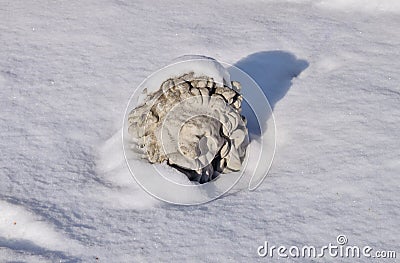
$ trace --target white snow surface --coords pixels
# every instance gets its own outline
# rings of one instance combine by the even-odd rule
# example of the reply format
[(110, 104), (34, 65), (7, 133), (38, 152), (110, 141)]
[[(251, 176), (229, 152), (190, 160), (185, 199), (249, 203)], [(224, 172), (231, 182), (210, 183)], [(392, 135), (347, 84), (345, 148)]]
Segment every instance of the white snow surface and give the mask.
[[(323, 0), (257, 1), (159, 1), (82, 1), (0, 1), (0, 86), (1, 98), (0, 129), (0, 262), (248, 262), (283, 261), (278, 258), (259, 258), (256, 249), (266, 241), (273, 245), (322, 246), (334, 243), (338, 234), (345, 234), (351, 245), (370, 246), (377, 250), (395, 250), (399, 258), (400, 168), (399, 148), (400, 106), (400, 7), (398, 1)], [(149, 75), (175, 58), (186, 54), (203, 54), (237, 66), (252, 76), (263, 89), (273, 108), (277, 129), (277, 149), (274, 162), (266, 179), (256, 191), (236, 191), (210, 203), (198, 206), (175, 206), (159, 202), (148, 195), (133, 180), (123, 158), (120, 131), (126, 105), (135, 88)], [(325, 257), (316, 262), (334, 262), (334, 258)], [(304, 262), (308, 259), (289, 259), (284, 261)], [(376, 262), (371, 259), (361, 258), (357, 262)], [(339, 259), (343, 262), (354, 262), (354, 259)]]
[[(190, 72), (194, 73), (193, 77), (199, 77), (206, 76), (214, 79), (215, 82), (221, 85), (225, 85), (231, 88), (231, 82), (229, 74), (222, 64), (210, 57), (199, 55), (184, 55), (172, 60), (168, 65), (167, 65), (154, 72), (141, 83), (135, 91), (133, 98), (135, 107), (144, 103), (148, 94), (155, 92), (160, 89), (161, 85), (168, 79), (178, 78), (179, 77)], [(133, 109), (129, 108), (127, 114)]]

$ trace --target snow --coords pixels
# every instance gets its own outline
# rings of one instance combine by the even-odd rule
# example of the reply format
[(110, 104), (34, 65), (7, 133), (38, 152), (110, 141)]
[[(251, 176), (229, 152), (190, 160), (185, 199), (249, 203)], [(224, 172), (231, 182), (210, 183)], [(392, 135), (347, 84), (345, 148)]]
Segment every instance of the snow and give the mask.
[(172, 65), (166, 67), (171, 70), (159, 71), (162, 72), (167, 72), (168, 75), (164, 76), (158, 78), (159, 82), (158, 86), (154, 86), (157, 90), (160, 86), (160, 84), (169, 78), (179, 77), (186, 73), (188, 68), (192, 69), (195, 77), (206, 76), (212, 77), (216, 83), (225, 84), (231, 88), (230, 77), (226, 69), (218, 62), (214, 59), (209, 57), (198, 55), (184, 55), (173, 60)]
[[(156, 1), (150, 5), (143, 1), (88, 1), (83, 2), (2, 1), (0, 5), (0, 85), (1, 95), (0, 132), (0, 262), (118, 262), (177, 261), (220, 262), (272, 260), (258, 257), (256, 249), (266, 241), (276, 245), (324, 245), (335, 242), (337, 235), (345, 233), (351, 245), (369, 245), (375, 249), (399, 251), (400, 169), (398, 132), (400, 114), (399, 63), (400, 43), (399, 1), (299, 1), (205, 1), (188, 4), (182, 1)], [(208, 204), (187, 207), (170, 205), (154, 200), (135, 183), (124, 161), (120, 133), (125, 108), (134, 90), (148, 75), (183, 54), (203, 54), (244, 69), (262, 87), (273, 109), (277, 130), (275, 158), (268, 176), (256, 191), (236, 191)], [(372, 259), (361, 258), (362, 263)]]
[(11, 204), (0, 200), (1, 213), (0, 216), (0, 231), (3, 235), (0, 239), (3, 243), (10, 243), (15, 248), (26, 251), (37, 250), (44, 248), (51, 251), (61, 251), (72, 252), (84, 249), (82, 245), (73, 240), (68, 240), (55, 229), (41, 219), (36, 218), (37, 216), (28, 211), (24, 208), (20, 206)]
[(330, 1), (324, 0), (326, 1), (317, 1), (317, 5), (327, 9), (337, 9), (343, 11), (351, 11), (349, 12), (359, 11), (371, 13), (380, 12), (400, 13), (400, 2), (396, 1), (385, 1), (374, 0), (370, 1), (354, 0), (349, 1), (343, 0), (328, 0)]
[[(197, 77), (208, 76), (214, 79), (216, 83), (226, 84), (227, 86), (231, 87), (230, 78), (227, 71), (219, 62), (212, 58), (200, 55), (184, 55), (172, 60), (170, 64), (166, 65), (150, 75), (137, 87), (131, 99), (133, 104), (135, 107), (144, 103), (144, 101), (148, 94), (152, 93), (158, 90), (162, 84), (162, 83), (171, 78), (176, 78), (189, 73), (186, 69), (190, 68), (195, 73), (194, 76)], [(128, 109), (132, 111), (132, 108)]]

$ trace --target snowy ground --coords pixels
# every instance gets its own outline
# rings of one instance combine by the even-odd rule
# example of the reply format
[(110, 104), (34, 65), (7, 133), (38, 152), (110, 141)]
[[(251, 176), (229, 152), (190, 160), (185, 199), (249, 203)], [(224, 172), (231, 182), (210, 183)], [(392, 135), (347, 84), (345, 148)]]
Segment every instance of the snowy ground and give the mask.
[[(0, 88), (1, 92), (0, 133), (0, 262), (167, 262), (247, 262), (272, 260), (257, 256), (257, 247), (267, 241), (272, 245), (322, 246), (336, 241), (337, 234), (345, 234), (351, 245), (370, 246), (377, 250), (395, 250), (400, 258), (400, 177), (399, 139), (400, 103), (400, 5), (398, 1), (357, 0), (307, 1), (203, 1), (195, 2), (173, 1), (73, 1), (2, 1), (0, 5)], [(167, 205), (151, 199), (135, 184), (121, 158), (118, 135), (126, 104), (135, 87), (150, 73), (182, 54), (204, 54), (238, 66), (250, 74), (263, 87), (274, 109), (277, 128), (277, 153), (268, 177), (256, 192), (244, 191), (232, 194), (205, 205), (186, 207)], [(314, 260), (319, 262), (334, 261), (330, 257)], [(375, 262), (362, 257), (361, 262)]]

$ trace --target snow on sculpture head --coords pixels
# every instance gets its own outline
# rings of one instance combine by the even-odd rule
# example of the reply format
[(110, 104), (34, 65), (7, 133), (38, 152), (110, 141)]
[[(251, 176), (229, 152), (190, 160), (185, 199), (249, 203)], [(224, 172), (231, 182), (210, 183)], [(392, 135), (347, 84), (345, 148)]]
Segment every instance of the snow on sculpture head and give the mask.
[(169, 72), (147, 84), (146, 88), (148, 93), (144, 96), (142, 104), (131, 111), (128, 117), (129, 127), (129, 133), (137, 142), (137, 149), (150, 163), (158, 163), (165, 162), (187, 175), (190, 180), (205, 183), (215, 178), (221, 173), (227, 173), (240, 170), (245, 156), (246, 147), (248, 143), (248, 133), (245, 119), (241, 114), (241, 107), (242, 97), (239, 92), (241, 88), (239, 83), (230, 81), (229, 75), (216, 60), (202, 58), (198, 60), (194, 59), (189, 66), (186, 62), (183, 68), (174, 67), (174, 72)]

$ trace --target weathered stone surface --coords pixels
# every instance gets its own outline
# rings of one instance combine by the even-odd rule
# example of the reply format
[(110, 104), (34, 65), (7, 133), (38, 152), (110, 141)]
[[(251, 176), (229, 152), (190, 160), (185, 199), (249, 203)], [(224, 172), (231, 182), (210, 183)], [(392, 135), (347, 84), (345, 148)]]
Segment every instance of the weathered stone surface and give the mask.
[(242, 97), (240, 93), (241, 87), (239, 82), (232, 82), (232, 89), (216, 82), (212, 79), (205, 76), (199, 77), (194, 77), (194, 73), (190, 72), (174, 79), (169, 79), (162, 83), (159, 90), (147, 95), (145, 102), (130, 112), (128, 119), (129, 125), (129, 132), (137, 142), (137, 149), (150, 163), (165, 162), (187, 175), (189, 179), (203, 183), (212, 180), (220, 173), (226, 173), (240, 170), (244, 159), (248, 140), (248, 134), (245, 118), (240, 114)]

